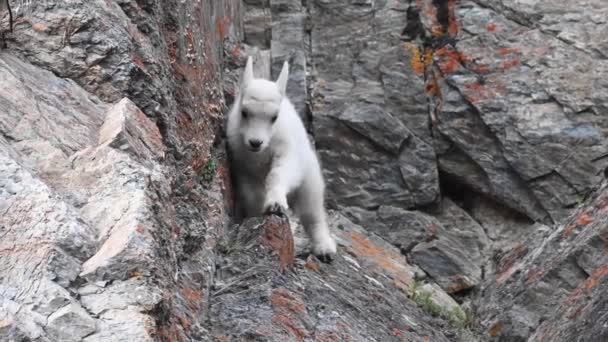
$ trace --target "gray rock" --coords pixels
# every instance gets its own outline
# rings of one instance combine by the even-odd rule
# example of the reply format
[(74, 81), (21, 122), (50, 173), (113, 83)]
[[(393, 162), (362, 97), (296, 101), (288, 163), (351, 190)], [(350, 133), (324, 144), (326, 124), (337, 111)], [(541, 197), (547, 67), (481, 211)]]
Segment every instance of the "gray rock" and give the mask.
[(602, 291), (605, 274), (605, 253), (597, 251), (604, 248), (601, 236), (605, 233), (605, 215), (600, 215), (606, 204), (607, 188), (605, 183), (591, 198), (588, 202), (555, 230), (536, 233), (511, 251), (500, 258), (499, 265), (495, 275), (486, 282), (483, 296), (479, 299), (481, 322), (487, 333), (499, 340), (511, 338), (528, 339), (536, 341), (546, 338), (557, 341), (567, 341), (573, 338), (593, 340), (603, 337), (603, 329), (595, 325), (596, 320), (587, 321), (588, 315), (598, 315), (604, 297), (595, 291)]
[[(7, 48), (0, 53), (0, 340), (180, 341), (234, 338), (315, 340), (560, 341), (605, 339), (605, 184), (595, 193), (607, 165), (606, 7), (602, 0), (554, 2), (550, 1), (304, 1), (293, 0), (133, 1), (75, 1), (63, 3), (14, 1), (15, 32), (5, 32)], [(321, 264), (308, 254), (308, 242), (298, 227), (294, 244), (285, 222), (259, 218), (248, 220), (237, 230), (229, 229), (232, 203), (230, 177), (220, 134), (223, 109), (231, 102), (239, 72), (247, 55), (255, 55), (257, 75), (276, 76), (285, 59), (292, 64), (288, 93), (312, 130), (327, 179), (327, 205), (342, 211), (330, 215), (330, 223), (341, 248), (332, 265)], [(410, 300), (413, 279), (423, 279), (435, 302), (453, 308), (454, 298), (475, 309), (473, 331), (458, 331)]]
[(285, 0), (270, 0), (270, 7), (272, 18), (272, 37), (271, 41), (272, 73), (273, 80), (277, 78), (285, 61), (290, 62), (290, 70), (289, 81), (287, 87), (287, 93), (296, 110), (300, 115), (306, 124), (308, 121), (308, 89), (307, 76), (308, 72), (307, 59), (307, 47), (309, 39), (306, 30), (306, 25), (308, 17), (304, 7), (300, 1)]
[(82, 339), (96, 330), (95, 322), (81, 306), (70, 304), (58, 310), (49, 316), (48, 319), (47, 330), (55, 339), (63, 341), (81, 341)]
[[(162, 171), (155, 161), (164, 158), (164, 149), (158, 129), (131, 101), (124, 99), (110, 109), (100, 131), (99, 146), (91, 150), (87, 150), (75, 157), (73, 163), (76, 173), (73, 178), (96, 179), (91, 183), (81, 185), (90, 187), (84, 190), (91, 193), (89, 200), (81, 209), (82, 215), (99, 229), (101, 248), (83, 264), (81, 276), (93, 281), (97, 280), (116, 279), (127, 277), (145, 262), (150, 263), (153, 258), (154, 240), (152, 235), (156, 226), (153, 222), (153, 210), (151, 206), (151, 195), (146, 192), (152, 179), (158, 179)], [(109, 167), (116, 163), (122, 163), (122, 167), (118, 169)], [(130, 158), (127, 153), (143, 164), (140, 165)], [(125, 152), (116, 154), (116, 150)]]
[(421, 292), (431, 293), (431, 300), (437, 305), (445, 312), (450, 313), (456, 310), (463, 310), (460, 306), (452, 297), (447, 294), (436, 285), (427, 283), (420, 287)]
[(155, 158), (160, 159), (164, 158), (164, 147), (161, 136), (157, 128), (129, 99), (125, 98), (112, 107), (106, 115), (104, 123), (101, 128), (99, 134), (99, 144), (102, 145), (106, 144), (114, 148), (125, 151), (129, 151), (142, 160), (151, 159)]
[(442, 202), (440, 212), (436, 214), (437, 218), (444, 229), (453, 241), (462, 243), (467, 257), (466, 259), (480, 267), (485, 264), (488, 258), (490, 250), (490, 242), (483, 227), (463, 209), (446, 197)]
[(429, 317), (407, 297), (407, 291), (413, 280), (414, 270), (393, 247), (337, 214), (331, 214), (329, 219), (332, 230), (340, 244), (340, 251), (331, 264), (323, 264), (311, 256), (303, 260), (295, 257), (291, 230), (287, 222), (276, 217), (256, 218), (245, 221), (225, 244), (226, 249), (218, 269), (217, 285), (211, 299), (211, 334), (216, 339), (245, 336), (266, 341), (282, 339), (294, 340), (314, 338), (332, 340), (375, 340), (398, 341), (405, 339), (419, 340), (427, 336), (433, 340), (448, 341), (444, 331), (449, 333), (449, 329), (441, 330), (431, 328), (438, 320)]
[(450, 146), (442, 151), (438, 152), (439, 168), (457, 182), (461, 182), (475, 190), (496, 199), (536, 220), (546, 220), (548, 215), (530, 189), (511, 168), (493, 134), (487, 128), (485, 124), (478, 116), (476, 110), (466, 103), (461, 95), (447, 84), (439, 83), (443, 98), (441, 121), (437, 129), (443, 136), (450, 140)]
[(264, 49), (270, 48), (272, 33), (272, 18), (268, 0), (246, 0), (248, 1), (243, 1), (245, 6), (243, 17), (243, 26), (244, 42), (251, 45), (257, 46)]
[(400, 249), (402, 253), (407, 253), (413, 249), (417, 244), (435, 239), (440, 229), (443, 230), (439, 221), (434, 217), (425, 213), (417, 211), (410, 211), (395, 207), (387, 206), (382, 206), (376, 211), (367, 211), (356, 208), (345, 208), (344, 213), (350, 217), (354, 222), (358, 222), (369, 231), (376, 234)]
[[(598, 174), (605, 166), (605, 162), (598, 158), (606, 148), (603, 130), (605, 124), (595, 116), (603, 111), (604, 85), (596, 80), (605, 68), (604, 61), (566, 43), (543, 28), (538, 29), (516, 10), (501, 10), (497, 12), (468, 2), (455, 12), (462, 22), (463, 32), (454, 48), (445, 47), (435, 52), (435, 63), (450, 89), (441, 86), (443, 97), (455, 105), (438, 109), (445, 124), (438, 129), (488, 175), (492, 193), (504, 203), (536, 220), (540, 220), (544, 209), (554, 221), (564, 217), (579, 195), (589, 191), (598, 181)], [(469, 123), (474, 118), (484, 129), (474, 129), (476, 140), (463, 138), (462, 134), (469, 135), (452, 113), (454, 108), (469, 108)], [(519, 192), (526, 191), (526, 196), (511, 194), (507, 187)], [(464, 98), (459, 100), (457, 95), (449, 95), (455, 90)], [(470, 30), (485, 26), (492, 30)], [(479, 132), (484, 132), (485, 140), (479, 139)], [(594, 72), (584, 66), (594, 64)], [(519, 209), (512, 204), (520, 200)], [(446, 129), (454, 123), (454, 130)]]
[(369, 231), (373, 232), (400, 249), (401, 253), (407, 255), (410, 261), (421, 268), (447, 292), (452, 293), (468, 290), (480, 284), (482, 279), (482, 269), (486, 264), (491, 253), (490, 242), (483, 228), (462, 209), (448, 199), (444, 199), (440, 211), (433, 216), (419, 211), (409, 211), (394, 207), (382, 206), (375, 212), (348, 208), (344, 211), (356, 221), (365, 226)]
[(395, 118), (390, 113), (386, 113), (379, 105), (371, 105), (362, 104), (358, 105), (353, 105), (345, 108), (338, 118), (349, 127), (390, 153), (398, 155), (404, 140), (410, 138), (409, 132), (401, 122)]
[[(312, 49), (311, 56), (314, 72), (313, 104), (312, 108), (314, 133), (327, 180), (330, 203), (337, 208), (356, 206), (366, 210), (386, 205), (408, 208), (427, 205), (437, 201), (439, 192), (437, 165), (428, 127), (429, 118), (423, 78), (409, 67), (419, 56), (410, 53), (398, 39), (407, 15), (407, 5), (400, 1), (364, 2), (357, 6), (351, 5), (346, 1), (332, 2), (314, 2), (310, 4)], [(345, 127), (350, 128), (361, 135), (354, 134)], [(362, 139), (371, 139), (371, 144)]]
[[(151, 261), (151, 237), (149, 231), (155, 225), (150, 221), (153, 210), (149, 183), (158, 182), (162, 172), (159, 163), (165, 150), (158, 129), (132, 102), (124, 100), (110, 110), (104, 125), (96, 118), (102, 118), (104, 110), (109, 107), (71, 82), (59, 79), (54, 75), (9, 56), (0, 58), (0, 72), (9, 87), (0, 92), (0, 99), (11, 111), (11, 116), (3, 116), (2, 135), (0, 139), (0, 207), (2, 212), (0, 248), (2, 255), (1, 311), (7, 315), (7, 324), (2, 334), (11, 339), (28, 339), (78, 341), (97, 334), (97, 327), (104, 327), (104, 334), (112, 334), (114, 317), (105, 313), (137, 290), (140, 296), (157, 291), (155, 286), (148, 284), (137, 287), (121, 281), (144, 264), (146, 254)], [(74, 284), (83, 282), (83, 274), (92, 281), (102, 280), (109, 281), (122, 291), (112, 291), (112, 301), (97, 302), (94, 312), (103, 316), (92, 316), (84, 309), (87, 297), (76, 298)], [(126, 330), (141, 326), (136, 339), (150, 334), (150, 316), (138, 312), (153, 310), (159, 300), (151, 301), (128, 301), (129, 306), (121, 309), (137, 313), (142, 320), (134, 318), (120, 323)], [(98, 288), (98, 295), (109, 297), (111, 289)], [(13, 77), (18, 73), (24, 73), (24, 77)], [(9, 130), (6, 125), (18, 128)]]
[(86, 337), (81, 341), (91, 342), (114, 341), (131, 341), (135, 340), (139, 341), (148, 342), (154, 341), (154, 335), (150, 333), (150, 329), (155, 327), (155, 319), (148, 314), (143, 313), (136, 309), (132, 308), (128, 308), (124, 310), (116, 310), (110, 309), (102, 313), (98, 322), (98, 328), (96, 332)]
[(2, 312), (8, 312), (12, 318), (8, 330), (8, 336), (23, 336), (27, 339), (34, 339), (46, 335), (47, 317), (73, 302), (70, 293), (62, 287), (75, 280), (81, 261), (93, 252), (94, 243), (93, 238), (95, 233), (90, 226), (83, 222), (77, 211), (65, 203), (39, 179), (26, 170), (10, 157), (16, 153), (11, 151), (4, 140), (0, 138), (0, 197), (2, 237), (0, 247), (2, 251), (0, 271), (2, 278), (0, 289), (2, 300)]
[[(328, 190), (328, 201), (333, 208), (341, 208), (354, 206), (366, 209), (377, 207), (381, 205), (392, 205), (407, 208), (436, 200), (437, 192), (426, 192), (430, 188), (438, 192), (437, 178), (431, 185), (422, 182), (436, 175), (436, 169), (429, 165), (427, 169), (420, 168), (413, 171), (408, 167), (414, 167), (406, 161), (412, 152), (410, 148), (416, 145), (407, 143), (408, 148), (402, 149), (400, 153), (401, 157), (397, 157), (383, 149), (377, 148), (378, 144), (364, 138), (338, 119), (327, 116), (319, 116), (314, 119), (313, 124), (315, 131), (316, 147), (321, 159)], [(428, 165), (431, 159), (422, 159), (410, 158), (418, 164)], [(405, 181), (403, 176), (412, 174), (418, 177), (410, 177)]]
[(439, 238), (432, 241), (419, 244), (411, 251), (411, 257), (413, 262), (420, 267), (434, 279), (436, 280), (439, 285), (449, 293), (454, 293), (469, 289), (480, 283), (481, 279), (481, 269), (475, 264), (468, 262), (465, 247), (464, 245), (457, 243), (447, 238)]

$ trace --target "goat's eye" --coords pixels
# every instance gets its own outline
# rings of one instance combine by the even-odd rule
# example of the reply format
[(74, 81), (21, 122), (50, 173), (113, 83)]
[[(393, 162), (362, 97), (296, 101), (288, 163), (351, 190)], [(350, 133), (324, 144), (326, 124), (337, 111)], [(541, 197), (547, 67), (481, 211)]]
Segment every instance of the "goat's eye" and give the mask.
[(248, 115), (247, 111), (243, 110), (241, 112), (242, 117), (246, 119), (247, 117), (248, 119)]
[(271, 118), (272, 123), (273, 123), (277, 120), (278, 116), (279, 115), (276, 115)]

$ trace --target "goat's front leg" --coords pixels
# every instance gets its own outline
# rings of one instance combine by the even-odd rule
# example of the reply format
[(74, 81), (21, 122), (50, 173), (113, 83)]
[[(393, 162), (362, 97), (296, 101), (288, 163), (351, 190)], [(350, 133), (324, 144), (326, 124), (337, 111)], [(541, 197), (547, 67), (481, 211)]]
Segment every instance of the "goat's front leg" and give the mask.
[(292, 189), (296, 187), (302, 170), (298, 170), (295, 160), (289, 159), (285, 159), (274, 163), (266, 179), (266, 191), (264, 205), (264, 211), (268, 213), (285, 213), (288, 208), (287, 195)]

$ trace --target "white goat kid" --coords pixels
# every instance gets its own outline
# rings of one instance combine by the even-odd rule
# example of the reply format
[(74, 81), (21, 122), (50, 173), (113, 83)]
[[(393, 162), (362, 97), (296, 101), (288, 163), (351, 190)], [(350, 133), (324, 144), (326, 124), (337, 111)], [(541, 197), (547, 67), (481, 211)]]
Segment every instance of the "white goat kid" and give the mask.
[(284, 212), (290, 207), (299, 218), (311, 240), (313, 253), (324, 261), (330, 260), (332, 255), (336, 253), (336, 244), (329, 232), (324, 204), (324, 181), (317, 156), (309, 140), (303, 123), (292, 104), (286, 96), (289, 65), (285, 62), (276, 83), (265, 79), (254, 78), (252, 58), (249, 57), (240, 83), (240, 87), (234, 103), (228, 115), (227, 129), (228, 145), (231, 153), (232, 165), (239, 204), (243, 208), (245, 216), (258, 216), (272, 212)]

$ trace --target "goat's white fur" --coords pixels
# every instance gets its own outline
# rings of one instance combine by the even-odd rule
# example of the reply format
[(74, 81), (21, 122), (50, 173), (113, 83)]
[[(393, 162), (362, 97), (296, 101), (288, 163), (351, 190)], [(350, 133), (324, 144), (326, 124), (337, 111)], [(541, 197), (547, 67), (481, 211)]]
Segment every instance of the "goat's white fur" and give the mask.
[[(237, 194), (246, 216), (259, 216), (270, 210), (291, 208), (301, 221), (312, 242), (312, 250), (315, 255), (327, 256), (336, 253), (336, 244), (329, 231), (324, 206), (324, 182), (318, 158), (309, 140), (303, 123), (292, 104), (286, 96), (289, 66), (286, 61), (276, 82), (254, 78), (252, 59), (249, 56), (235, 101), (228, 115), (227, 133)], [(262, 141), (258, 151), (249, 143), (253, 140)]]

